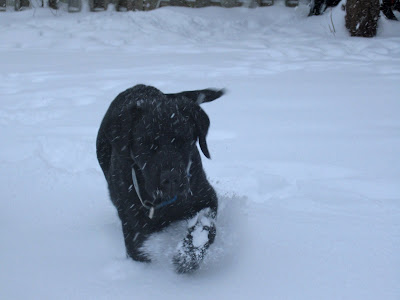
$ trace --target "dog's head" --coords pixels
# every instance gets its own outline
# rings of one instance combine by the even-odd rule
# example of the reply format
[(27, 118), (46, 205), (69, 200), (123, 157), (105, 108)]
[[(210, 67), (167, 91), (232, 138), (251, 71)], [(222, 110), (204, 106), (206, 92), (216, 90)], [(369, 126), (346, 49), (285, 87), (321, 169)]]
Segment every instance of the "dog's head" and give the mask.
[(136, 174), (141, 194), (146, 193), (146, 198), (155, 204), (176, 197), (185, 196), (190, 192), (189, 183), (192, 160), (197, 151), (196, 144), (198, 140), (203, 154), (210, 159), (206, 138), (210, 122), (208, 116), (200, 107), (199, 103), (212, 101), (222, 96), (224, 92), (210, 89), (174, 94), (164, 94), (155, 88), (141, 85), (133, 88), (126, 98), (126, 102), (123, 108), (111, 119), (109, 132), (111, 133), (110, 139), (115, 150), (123, 157), (130, 159)]

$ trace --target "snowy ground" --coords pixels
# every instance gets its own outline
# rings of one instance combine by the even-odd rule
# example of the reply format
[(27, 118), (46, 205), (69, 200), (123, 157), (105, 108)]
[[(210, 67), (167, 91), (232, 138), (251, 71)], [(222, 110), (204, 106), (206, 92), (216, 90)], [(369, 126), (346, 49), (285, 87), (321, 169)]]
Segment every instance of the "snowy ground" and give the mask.
[[(344, 28), (344, 11), (333, 9), (332, 18), (336, 33), (332, 31), (330, 15), (307, 18), (307, 7), (287, 8), (278, 0), (276, 6), (256, 9), (236, 8), (232, 9), (212, 8), (197, 9), (165, 8), (150, 12), (116, 13), (111, 8), (108, 12), (67, 14), (64, 9), (57, 12), (39, 8), (16, 13), (10, 10), (0, 14), (0, 281), (0, 299), (370, 299), (400, 300), (400, 24), (381, 19), (378, 36), (373, 39), (349, 38)], [(108, 197), (105, 181), (95, 158), (95, 139), (100, 122), (111, 100), (121, 91), (137, 83), (152, 84), (166, 92), (209, 87), (227, 88), (230, 94), (203, 107), (211, 118), (209, 146), (213, 160), (203, 162), (208, 175), (220, 196), (218, 236), (201, 270), (190, 276), (175, 275), (169, 263), (171, 252), (181, 237), (179, 224), (148, 242), (155, 263), (143, 264), (126, 259), (119, 219)]]

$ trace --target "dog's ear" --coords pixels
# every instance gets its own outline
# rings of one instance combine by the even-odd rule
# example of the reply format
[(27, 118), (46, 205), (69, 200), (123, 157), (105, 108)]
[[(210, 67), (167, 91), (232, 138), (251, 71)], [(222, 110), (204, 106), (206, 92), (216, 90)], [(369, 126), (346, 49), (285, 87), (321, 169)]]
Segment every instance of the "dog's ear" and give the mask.
[(166, 98), (174, 99), (185, 98), (189, 99), (195, 103), (198, 104), (209, 102), (213, 101), (224, 95), (227, 91), (224, 89), (220, 89), (220, 90), (208, 88), (208, 89), (199, 90), (191, 91), (185, 91), (180, 93), (172, 94), (164, 94), (168, 97)]
[(129, 157), (130, 153), (130, 147), (132, 140), (134, 125), (138, 119), (142, 117), (142, 111), (140, 107), (136, 103), (132, 101), (132, 102), (119, 107), (115, 107), (109, 114), (107, 113), (103, 120), (101, 127), (106, 137), (117, 152), (121, 155), (125, 157)]
[(200, 106), (196, 104), (190, 103), (190, 105), (183, 106), (182, 111), (193, 123), (195, 128), (194, 132), (196, 140), (198, 139), (201, 150), (206, 157), (210, 159), (210, 155), (207, 144), (206, 138), (210, 124), (210, 121), (208, 116)]
[(206, 113), (199, 107), (200, 110), (196, 117), (196, 130), (198, 135), (200, 148), (205, 156), (209, 159), (211, 158), (208, 148), (206, 140), (206, 138), (210, 124), (210, 121)]
[(143, 118), (144, 113), (146, 110), (146, 101), (151, 99), (153, 101), (162, 101), (165, 97), (164, 93), (153, 87), (140, 84), (121, 92), (113, 101), (108, 109), (102, 123), (101, 128), (104, 134), (111, 144), (120, 155), (126, 156), (130, 156), (130, 147), (133, 141), (133, 132), (138, 121)]

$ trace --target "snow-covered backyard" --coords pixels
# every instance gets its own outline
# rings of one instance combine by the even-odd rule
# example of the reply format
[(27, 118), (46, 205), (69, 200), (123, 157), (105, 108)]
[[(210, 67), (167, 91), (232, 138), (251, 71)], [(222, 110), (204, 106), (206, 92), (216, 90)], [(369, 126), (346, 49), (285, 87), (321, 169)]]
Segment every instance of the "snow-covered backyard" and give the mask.
[[(117, 13), (111, 7), (107, 12), (89, 13), (86, 6), (81, 13), (70, 14), (63, 8), (56, 12), (41, 8), (0, 12), (0, 299), (228, 299), (299, 299), (398, 300), (400, 296), (400, 24), (381, 17), (377, 37), (372, 39), (350, 38), (344, 27), (344, 12), (338, 7), (322, 16), (307, 18), (308, 8), (304, 2), (298, 8), (288, 8), (278, 0), (274, 6), (262, 8), (163, 8), (148, 12)], [(105, 180), (96, 159), (95, 142), (97, 131), (106, 109), (118, 93), (138, 83), (150, 84), (166, 92), (214, 87), (228, 89), (227, 96), (202, 106), (212, 120), (207, 143), (213, 160), (203, 159), (204, 169), (220, 197), (217, 237), (201, 269), (192, 275), (176, 275), (170, 263), (174, 247), (182, 237), (181, 223), (152, 238), (147, 246), (153, 257), (154, 263), (142, 264), (126, 258), (120, 221), (109, 199)]]

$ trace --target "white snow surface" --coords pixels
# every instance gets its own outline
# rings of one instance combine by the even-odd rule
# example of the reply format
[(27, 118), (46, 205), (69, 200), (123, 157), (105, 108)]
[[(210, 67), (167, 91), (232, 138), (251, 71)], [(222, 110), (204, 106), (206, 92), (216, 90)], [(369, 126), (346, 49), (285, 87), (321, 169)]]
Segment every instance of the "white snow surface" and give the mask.
[[(56, 12), (43, 7), (17, 12), (10, 10), (0, 13), (0, 284), (0, 299), (350, 299), (400, 300), (400, 23), (380, 18), (377, 38), (350, 38), (344, 27), (344, 12), (338, 7), (319, 17), (307, 17), (308, 8), (305, 2), (293, 10), (277, 0), (275, 6), (262, 8), (164, 8), (149, 12), (116, 13), (111, 7), (106, 12), (90, 13), (86, 6), (82, 13), (68, 14), (65, 7)], [(177, 224), (150, 239), (147, 245), (155, 261), (149, 265), (126, 259), (120, 222), (109, 199), (105, 180), (96, 160), (95, 141), (98, 128), (106, 109), (118, 93), (138, 83), (152, 84), (166, 93), (210, 87), (227, 88), (228, 94), (214, 102), (202, 105), (212, 121), (207, 141), (213, 160), (203, 159), (204, 168), (220, 199), (216, 239), (200, 270), (190, 275), (175, 275), (170, 262), (176, 246), (185, 235), (184, 224)]]

